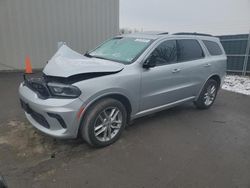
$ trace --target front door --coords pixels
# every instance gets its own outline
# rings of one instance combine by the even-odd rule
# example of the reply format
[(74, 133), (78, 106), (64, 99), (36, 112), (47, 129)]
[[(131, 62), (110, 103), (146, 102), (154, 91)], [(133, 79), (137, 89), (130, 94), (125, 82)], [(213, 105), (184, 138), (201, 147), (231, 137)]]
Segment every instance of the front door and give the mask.
[(177, 62), (177, 48), (175, 40), (167, 40), (158, 45), (151, 54), (150, 56), (154, 55), (156, 60), (156, 66), (152, 68), (142, 70), (141, 92), (140, 111), (142, 111), (176, 101), (178, 98), (176, 91), (176, 86), (178, 87), (180, 80), (181, 79), (179, 75), (180, 71), (181, 71)]

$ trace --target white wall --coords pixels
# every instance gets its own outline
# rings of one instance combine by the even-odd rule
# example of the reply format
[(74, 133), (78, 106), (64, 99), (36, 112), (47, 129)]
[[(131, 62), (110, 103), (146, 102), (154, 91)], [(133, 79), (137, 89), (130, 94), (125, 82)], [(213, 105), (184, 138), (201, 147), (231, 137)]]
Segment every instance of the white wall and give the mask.
[(91, 49), (104, 40), (119, 33), (119, 0), (0, 0), (0, 70), (6, 70), (13, 69), (18, 70), (24, 69), (24, 64), (25, 56), (29, 55), (31, 58), (33, 68), (38, 69), (42, 68), (54, 53), (57, 49), (57, 42), (64, 41), (75, 50), (83, 53), (87, 50)]

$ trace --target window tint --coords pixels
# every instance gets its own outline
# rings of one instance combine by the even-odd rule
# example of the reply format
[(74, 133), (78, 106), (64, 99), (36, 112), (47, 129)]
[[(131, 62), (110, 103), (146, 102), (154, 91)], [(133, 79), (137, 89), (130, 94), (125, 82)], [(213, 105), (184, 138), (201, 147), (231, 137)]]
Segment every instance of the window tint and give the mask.
[(222, 53), (222, 51), (219, 45), (215, 42), (211, 41), (203, 40), (203, 42), (211, 55), (213, 56), (217, 55), (221, 55)]
[(172, 63), (177, 62), (177, 58), (176, 41), (174, 40), (168, 40), (163, 42), (157, 47), (156, 48), (152, 53), (152, 55), (155, 55), (156, 57), (157, 62), (156, 63), (157, 65), (168, 64)]
[(198, 41), (193, 39), (180, 39), (182, 40), (177, 40), (178, 52), (178, 60), (179, 62), (186, 61), (194, 60), (199, 59), (204, 57), (204, 54), (202, 49)]

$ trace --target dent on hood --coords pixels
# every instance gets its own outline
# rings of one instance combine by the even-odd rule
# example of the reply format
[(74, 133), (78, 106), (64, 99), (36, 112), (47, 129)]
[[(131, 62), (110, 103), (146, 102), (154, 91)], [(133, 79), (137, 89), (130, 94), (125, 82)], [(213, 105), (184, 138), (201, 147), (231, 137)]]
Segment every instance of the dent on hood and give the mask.
[(67, 46), (66, 45), (62, 45), (61, 47), (56, 53), (49, 61), (47, 65), (45, 67), (43, 71), (44, 74), (49, 77), (58, 77), (66, 79), (66, 78), (71, 80), (72, 77), (87, 78), (92, 78), (97, 76), (117, 73), (123, 69), (125, 65), (112, 61), (95, 58), (90, 58), (83, 55), (71, 49)]

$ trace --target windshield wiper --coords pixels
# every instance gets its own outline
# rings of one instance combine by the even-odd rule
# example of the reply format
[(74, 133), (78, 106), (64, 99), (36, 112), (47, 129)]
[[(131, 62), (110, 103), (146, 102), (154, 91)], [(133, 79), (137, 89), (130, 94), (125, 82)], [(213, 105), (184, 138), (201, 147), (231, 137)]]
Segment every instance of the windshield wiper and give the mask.
[(92, 57), (105, 60), (110, 60), (110, 59), (98, 56), (92, 56)]
[(90, 55), (89, 52), (87, 52), (83, 55), (90, 58), (96, 58), (105, 60), (114, 61), (114, 60), (102, 57), (93, 55)]
[(88, 53), (85, 54), (86, 57), (95, 58), (99, 59), (110, 60), (110, 59), (103, 57), (99, 56), (91, 55)]
[(87, 52), (83, 55), (90, 58), (92, 58), (93, 56), (88, 53), (90, 52)]
[(90, 55), (89, 52), (87, 52), (83, 55), (90, 58), (96, 58), (100, 59), (109, 60), (109, 59), (102, 57)]

